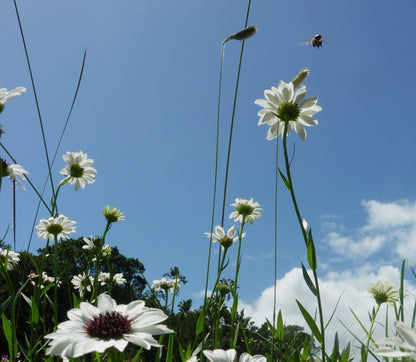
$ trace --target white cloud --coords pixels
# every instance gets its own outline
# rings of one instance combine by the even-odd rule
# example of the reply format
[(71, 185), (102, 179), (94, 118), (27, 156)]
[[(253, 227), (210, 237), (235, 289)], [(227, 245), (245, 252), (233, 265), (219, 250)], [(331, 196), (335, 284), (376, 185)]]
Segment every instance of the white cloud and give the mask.
[[(368, 314), (376, 304), (366, 289), (370, 283), (375, 283), (379, 280), (387, 280), (398, 287), (400, 278), (400, 270), (391, 266), (386, 266), (379, 268), (374, 268), (369, 263), (354, 270), (327, 273), (324, 277), (319, 279), (325, 322), (329, 319), (340, 298), (335, 315), (328, 328), (326, 334), (327, 345), (331, 350), (336, 331), (343, 346), (354, 339), (348, 331), (339, 321), (343, 322), (350, 330), (365, 341), (365, 335), (349, 308), (353, 310), (364, 325), (369, 328)], [(296, 299), (300, 301), (312, 316), (316, 311), (316, 299), (305, 284), (300, 268), (294, 268), (277, 281), (277, 309), (281, 310), (285, 324), (295, 324), (304, 326), (306, 331), (310, 332), (297, 306)], [(266, 319), (272, 320), (273, 308), (273, 287), (271, 286), (263, 291), (261, 295), (252, 305), (240, 300), (239, 307), (245, 311), (245, 315), (252, 316), (254, 322), (259, 326), (264, 323)], [(379, 313), (378, 321), (384, 325), (386, 307), (384, 304)], [(408, 321), (410, 318), (414, 300), (412, 296), (412, 303), (408, 302)], [(405, 287), (409, 288), (410, 292), (414, 296), (415, 287), (405, 282)], [(382, 337), (382, 329), (379, 325), (376, 330), (376, 336)], [(392, 317), (394, 313), (391, 307), (388, 314)], [(357, 346), (358, 342), (353, 342), (352, 346)], [(394, 334), (394, 330), (390, 331)]]
[(334, 222), (325, 224), (326, 230), (330, 226), (332, 229), (324, 239), (334, 253), (341, 254), (346, 258), (355, 259), (359, 258), (362, 260), (371, 256), (384, 250), (389, 250), (394, 251), (396, 258), (407, 259), (412, 263), (416, 262), (416, 202), (412, 203), (407, 201), (384, 203), (373, 200), (360, 202), (367, 214), (366, 224), (349, 235), (345, 235), (345, 230), (344, 226)]

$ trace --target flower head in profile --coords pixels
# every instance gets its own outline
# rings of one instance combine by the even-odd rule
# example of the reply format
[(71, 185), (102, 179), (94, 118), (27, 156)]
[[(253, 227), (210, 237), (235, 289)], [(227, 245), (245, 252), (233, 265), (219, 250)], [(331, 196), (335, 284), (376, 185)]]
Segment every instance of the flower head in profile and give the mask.
[(24, 175), (30, 173), (24, 169), (21, 165), (17, 164), (8, 164), (5, 160), (1, 159), (1, 166), (3, 170), (3, 177), (7, 177), (12, 180), (15, 180), (20, 184), (23, 189), (25, 189), (25, 187), (23, 184), (17, 177), (21, 178), (22, 180), (26, 180)]
[(122, 212), (114, 207), (111, 210), (108, 204), (103, 210), (103, 214), (107, 220), (108, 223), (112, 223), (125, 220), (125, 218)]
[(395, 321), (394, 323), (397, 333), (402, 337), (389, 337), (378, 340), (376, 342), (377, 345), (386, 345), (375, 350), (374, 353), (381, 356), (394, 358), (407, 357), (416, 358), (416, 331), (415, 331), (401, 321)]
[[(92, 236), (89, 236), (89, 238), (85, 238), (85, 236), (83, 239), (85, 243), (82, 248), (90, 251), (94, 254), (97, 254), (98, 249), (101, 241), (97, 238), (93, 238)], [(111, 253), (111, 247), (107, 244), (106, 244), (102, 246), (101, 251), (101, 255), (102, 257), (106, 257), (110, 255)], [(97, 257), (95, 257), (91, 260), (95, 261)]]
[[(236, 232), (236, 230), (234, 226), (230, 227), (226, 234), (222, 226), (218, 225), (216, 226), (215, 227), (215, 232), (213, 233), (205, 233), (209, 239), (210, 238), (211, 238), (213, 243), (218, 242), (221, 244), (221, 248), (224, 249), (228, 249), (234, 242), (238, 240), (238, 236), (239, 235), (235, 236)], [(243, 238), (246, 234), (244, 232), (242, 236)]]
[(375, 284), (371, 284), (367, 287), (367, 291), (370, 292), (378, 305), (385, 303), (392, 305), (396, 302), (398, 302), (398, 291), (392, 286), (390, 282), (386, 281), (382, 282), (383, 281), (379, 281)]
[(240, 357), (239, 362), (267, 362), (267, 358), (261, 355), (257, 355), (251, 356), (251, 355), (247, 353), (243, 353)]
[(293, 128), (303, 141), (306, 139), (306, 133), (305, 126), (313, 126), (318, 124), (318, 121), (312, 117), (322, 109), (317, 103), (318, 98), (314, 97), (304, 98), (306, 94), (306, 86), (301, 86), (296, 91), (292, 82), (286, 83), (281, 81), (277, 88), (275, 87), (264, 91), (265, 99), (258, 99), (254, 102), (263, 108), (258, 112), (259, 120), (258, 125), (266, 124), (270, 126), (267, 135), (268, 140), (274, 139), (280, 135), (283, 137), (285, 126), (287, 121), (287, 135)]
[(67, 312), (68, 320), (59, 324), (56, 332), (45, 336), (49, 341), (47, 354), (56, 356), (74, 358), (96, 351), (102, 353), (109, 348), (114, 347), (122, 353), (129, 342), (149, 350), (152, 346), (160, 347), (159, 343), (151, 336), (174, 332), (161, 323), (168, 318), (161, 310), (146, 307), (144, 302), (140, 300), (133, 301), (127, 305), (117, 305), (116, 301), (108, 295), (102, 293), (98, 298), (97, 306), (84, 302), (80, 302), (80, 308), (71, 309)]
[(3, 111), (5, 103), (9, 100), (27, 91), (25, 87), (18, 87), (8, 92), (6, 88), (1, 88), (0, 91), (0, 113)]
[[(39, 274), (35, 272), (30, 273), (28, 276), (28, 278), (33, 286), (36, 286), (39, 283), (41, 290), (42, 289), (46, 286), (55, 282), (55, 278), (53, 277), (49, 277), (45, 271), (42, 272), (42, 277), (40, 281), (40, 284), (39, 281)], [(57, 280), (57, 285), (60, 286), (61, 284), (61, 282), (58, 278)]]
[(107, 272), (100, 272), (98, 277), (98, 281), (100, 282), (102, 286), (107, 285), (111, 283), (118, 285), (122, 285), (126, 283), (127, 282), (125, 278), (123, 277), (123, 273), (118, 273), (114, 274), (111, 278), (111, 274)]
[(236, 357), (236, 350), (234, 349), (224, 350), (220, 349), (217, 349), (213, 350), (204, 350), (203, 352), (206, 358), (211, 362), (234, 362), (234, 361)]
[(75, 226), (74, 226), (76, 222), (70, 220), (65, 216), (61, 214), (57, 217), (50, 217), (47, 219), (41, 219), (39, 225), (36, 226), (38, 236), (44, 240), (48, 239), (51, 241), (55, 239), (68, 238), (68, 234), (75, 232)]
[(151, 288), (155, 291), (157, 291), (161, 289), (165, 291), (165, 292), (169, 291), (172, 294), (180, 288), (180, 284), (178, 283), (176, 279), (167, 279), (163, 277), (161, 280), (154, 280)]
[(243, 221), (253, 223), (254, 219), (261, 217), (261, 213), (260, 212), (261, 208), (259, 208), (260, 204), (256, 202), (253, 202), (252, 198), (249, 200), (236, 198), (234, 204), (230, 204), (235, 208), (236, 211), (232, 212), (229, 217), (230, 219), (234, 219), (234, 221), (238, 221), (242, 223)]
[(192, 356), (185, 361), (187, 362), (196, 362), (198, 361), (198, 357), (195, 355)]
[(94, 281), (92, 277), (87, 275), (86, 275), (84, 271), (82, 274), (79, 274), (75, 276), (71, 279), (71, 283), (73, 284), (74, 288), (79, 290), (80, 297), (83, 298), (85, 291), (91, 291), (91, 287)]
[(59, 172), (67, 177), (59, 184), (63, 184), (67, 182), (74, 185), (75, 192), (79, 189), (79, 187), (83, 188), (87, 185), (95, 182), (96, 169), (92, 167), (93, 161), (92, 159), (87, 159), (87, 154), (81, 151), (77, 152), (66, 152), (68, 153), (62, 157), (66, 163), (65, 167)]
[[(0, 248), (0, 263), (4, 264), (7, 270), (13, 270), (15, 266), (19, 263), (20, 259), (19, 257), (20, 255), (19, 253), (12, 251), (8, 249), (4, 249)], [(7, 259), (7, 266), (5, 265), (6, 261)]]

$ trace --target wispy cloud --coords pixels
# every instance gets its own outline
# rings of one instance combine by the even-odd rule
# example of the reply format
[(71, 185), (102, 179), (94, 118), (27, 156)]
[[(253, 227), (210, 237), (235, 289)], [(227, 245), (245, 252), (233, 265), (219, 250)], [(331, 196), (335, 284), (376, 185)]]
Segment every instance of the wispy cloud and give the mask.
[(361, 203), (367, 215), (365, 224), (361, 227), (347, 234), (345, 226), (340, 223), (339, 217), (335, 222), (326, 222), (325, 227), (328, 231), (324, 241), (331, 247), (331, 251), (336, 254), (341, 254), (347, 258), (364, 260), (386, 248), (394, 253), (394, 258), (407, 259), (412, 263), (416, 261), (416, 202), (405, 201), (385, 203), (374, 200), (362, 201)]

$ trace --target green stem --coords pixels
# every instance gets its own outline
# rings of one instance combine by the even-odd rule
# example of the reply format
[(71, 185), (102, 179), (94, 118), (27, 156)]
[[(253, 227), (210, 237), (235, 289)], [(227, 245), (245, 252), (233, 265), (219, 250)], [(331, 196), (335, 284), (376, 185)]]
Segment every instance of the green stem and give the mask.
[[(273, 318), (272, 322), (274, 332), (276, 329), (276, 318), (277, 296), (277, 255), (278, 257), (277, 250), (278, 247), (277, 242), (277, 238), (278, 216), (277, 214), (278, 210), (277, 206), (278, 196), (278, 180), (279, 176), (278, 171), (278, 138), (276, 138), (276, 150), (275, 183), (275, 201), (274, 210), (275, 216), (274, 239), (274, 278), (273, 301)], [(275, 340), (275, 333), (272, 333), (271, 357), (272, 362), (273, 360)]]
[[(42, 196), (33, 184), (30, 179), (26, 174), (25, 177), (25, 178), (31, 187), (32, 188), (39, 198), (39, 199), (43, 204), (51, 215), (52, 215), (52, 211), (44, 200)], [(0, 141), (0, 146), (6, 153), (10, 159), (11, 160), (16, 164), (16, 161), (12, 156), (1, 142)], [(0, 180), (0, 185), (1, 183), (1, 178)]]
[(53, 305), (55, 323), (54, 324), (54, 330), (55, 332), (58, 324), (57, 299), (57, 295), (58, 287), (57, 281), (58, 283), (58, 253), (57, 244), (58, 242), (56, 234), (54, 237), (54, 307)]
[(368, 336), (366, 344), (365, 355), (367, 359), (369, 349), (369, 345), (371, 338), (372, 332), (376, 318), (377, 315), (380, 308), (380, 304), (377, 304), (377, 308), (373, 314), (372, 317), (370, 328), (368, 334)]
[[(283, 136), (283, 143), (284, 155), (286, 170), (287, 181), (289, 182), (290, 188), (290, 193), (297, 217), (302, 233), (306, 246), (307, 244), (307, 236), (305, 228), (303, 226), (302, 218), (299, 210), (295, 195), (294, 190), (290, 169), (290, 164), (288, 156), (287, 147), (287, 132), (289, 124), (289, 121), (285, 121), (285, 124)], [(320, 330), (322, 337), (322, 362), (325, 362), (326, 358), (325, 349), (325, 328), (323, 318), (322, 304), (320, 294), (319, 283), (317, 275), (316, 270), (312, 270), (316, 289), (316, 295), (318, 306), (318, 311), (320, 323)]]
[(243, 221), (242, 219), (241, 227), (239, 232), (237, 257), (235, 277), (234, 279), (233, 292), (233, 304), (231, 316), (231, 329), (230, 348), (235, 348), (233, 340), (234, 336), (234, 325), (235, 315), (237, 311), (238, 303), (238, 295), (237, 291), (238, 285), (238, 277), (241, 264), (241, 247), (243, 234), (243, 230), (245, 223), (245, 216), (243, 216)]

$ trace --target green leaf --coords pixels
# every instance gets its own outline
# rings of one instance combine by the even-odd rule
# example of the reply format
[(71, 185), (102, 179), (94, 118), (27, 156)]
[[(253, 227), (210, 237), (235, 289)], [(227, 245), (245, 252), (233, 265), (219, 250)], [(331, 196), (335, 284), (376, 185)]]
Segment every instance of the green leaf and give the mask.
[(203, 329), (204, 323), (205, 312), (204, 309), (203, 309), (198, 318), (198, 319), (196, 327), (196, 334), (197, 336), (201, 333)]
[(302, 268), (303, 277), (307, 285), (311, 291), (316, 297), (317, 295), (317, 290), (314, 284), (310, 278), (305, 267), (304, 266), (301, 262)]
[(6, 314), (2, 314), (2, 321), (4, 334), (9, 345), (9, 351), (11, 350), (12, 342), (12, 329), (10, 321), (9, 321), (5, 315)]
[(75, 308), (79, 308), (79, 300), (75, 294), (76, 293), (72, 293), (73, 301), (73, 307)]
[(8, 306), (12, 298), (10, 295), (0, 306), (0, 314), (2, 315), (4, 313)]
[(334, 340), (334, 344), (333, 349), (331, 356), (331, 361), (333, 361), (337, 360), (340, 354), (339, 351), (339, 341), (337, 332), (336, 332)]
[(296, 298), (296, 301), (301, 312), (304, 318), (312, 332), (315, 337), (320, 344), (322, 344), (323, 340), (322, 336), (317, 325), (316, 324), (314, 320), (308, 312)]
[(309, 265), (312, 270), (316, 270), (317, 265), (316, 260), (316, 256), (314, 244), (312, 237), (311, 231), (309, 230), (307, 242), (307, 257)]
[(278, 170), (280, 175), (282, 179), (289, 191), (293, 190), (292, 189), (290, 182), (288, 181), (281, 171), (279, 167), (278, 166)]
[(39, 313), (36, 301), (33, 295), (31, 297), (31, 323), (36, 324), (38, 324), (39, 320)]
[(277, 321), (276, 332), (276, 336), (278, 339), (278, 340), (282, 342), (283, 341), (284, 333), (284, 327), (282, 315), (281, 310), (279, 310)]

